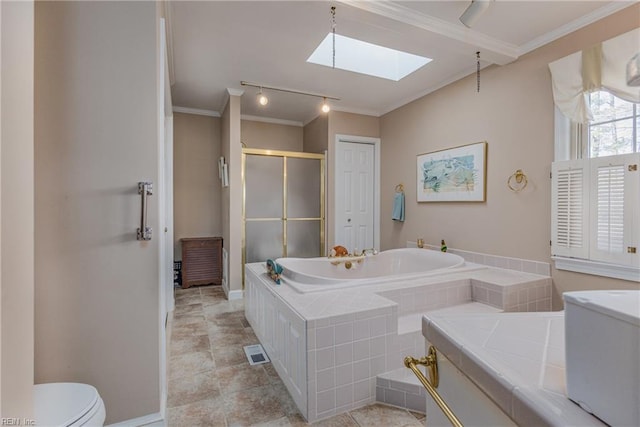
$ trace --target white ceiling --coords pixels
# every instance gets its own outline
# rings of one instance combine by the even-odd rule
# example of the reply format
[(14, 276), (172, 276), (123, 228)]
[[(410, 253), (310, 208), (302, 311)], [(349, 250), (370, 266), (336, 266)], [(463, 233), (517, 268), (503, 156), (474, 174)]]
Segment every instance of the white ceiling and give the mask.
[[(270, 101), (266, 107), (259, 106), (255, 99), (258, 89), (240, 85), (241, 80), (342, 98), (332, 103), (332, 109), (379, 116), (474, 72), (476, 68), (476, 51), (481, 51), (481, 67), (493, 64), (503, 65), (536, 48), (632, 4), (619, 1), (530, 1), (496, 0), (470, 30), (457, 20), (471, 1), (345, 1), (336, 2), (320, 1), (173, 1), (168, 4), (169, 51), (173, 106), (184, 111), (197, 110), (216, 115), (226, 101), (227, 88), (244, 90), (241, 107), (243, 115), (283, 120), (303, 124), (318, 116), (321, 99), (302, 95), (265, 91)], [(331, 29), (330, 6), (336, 6), (336, 33), (434, 59), (431, 63), (397, 82), (307, 63), (308, 57)]]

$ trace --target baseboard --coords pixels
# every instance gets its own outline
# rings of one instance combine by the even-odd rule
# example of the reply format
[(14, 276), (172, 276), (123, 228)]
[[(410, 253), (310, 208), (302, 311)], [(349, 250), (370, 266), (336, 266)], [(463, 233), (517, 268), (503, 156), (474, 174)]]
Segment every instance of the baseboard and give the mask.
[(144, 416), (108, 425), (107, 427), (144, 427), (142, 426), (151, 427), (157, 427), (166, 426), (166, 423), (161, 413), (155, 413)]
[(227, 296), (228, 300), (232, 300), (241, 299), (244, 297), (244, 291), (242, 290), (229, 290), (227, 294)]

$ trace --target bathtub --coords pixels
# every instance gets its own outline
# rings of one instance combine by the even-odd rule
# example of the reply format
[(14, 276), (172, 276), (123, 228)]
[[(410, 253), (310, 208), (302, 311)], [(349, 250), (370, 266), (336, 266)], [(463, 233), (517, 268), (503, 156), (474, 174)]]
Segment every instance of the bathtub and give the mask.
[(457, 271), (465, 266), (465, 260), (458, 255), (431, 250), (411, 248), (402, 248), (383, 251), (376, 255), (370, 255), (363, 258), (361, 262), (353, 261), (350, 269), (346, 269), (344, 261), (337, 264), (342, 259), (325, 257), (313, 258), (280, 258), (276, 260), (283, 268), (282, 281), (301, 292), (311, 292), (359, 285), (389, 280), (403, 279), (441, 274), (450, 271)]

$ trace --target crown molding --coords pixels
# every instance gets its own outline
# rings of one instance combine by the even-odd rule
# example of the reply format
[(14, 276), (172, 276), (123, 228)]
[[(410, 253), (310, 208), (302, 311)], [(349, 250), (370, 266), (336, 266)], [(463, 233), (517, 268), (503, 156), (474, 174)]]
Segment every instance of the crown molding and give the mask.
[(483, 56), (485, 60), (489, 59), (494, 63), (501, 65), (507, 64), (517, 59), (519, 55), (519, 49), (517, 45), (511, 44), (471, 29), (453, 24), (438, 18), (418, 12), (413, 9), (388, 1), (369, 1), (347, 0), (338, 0), (340, 3), (407, 24), (466, 44), (483, 51)]
[(173, 106), (172, 110), (175, 113), (182, 113), (198, 115), (213, 117), (217, 117), (218, 119), (222, 115), (217, 111), (201, 109), (185, 107), (177, 106)]
[(244, 94), (244, 90), (240, 89), (230, 88), (226, 88), (226, 89), (223, 93), (223, 97), (222, 102), (219, 109), (220, 112), (224, 112), (228, 102), (229, 102), (230, 96), (241, 96)]
[(371, 109), (351, 108), (347, 106), (343, 107), (344, 106), (332, 106), (330, 111), (349, 113), (363, 115), (367, 116), (380, 117), (380, 111)]
[(240, 89), (231, 88), (227, 88), (227, 93), (231, 96), (241, 96), (244, 94), (244, 90)]
[(263, 117), (250, 115), (246, 115), (242, 114), (241, 116), (241, 120), (260, 122), (274, 124), (290, 126), (300, 127), (304, 126), (303, 122), (297, 121), (280, 119), (267, 117)]
[(565, 25), (529, 41), (519, 47), (519, 55), (523, 55), (573, 32), (626, 8), (638, 3), (638, 0), (633, 1), (614, 1)]

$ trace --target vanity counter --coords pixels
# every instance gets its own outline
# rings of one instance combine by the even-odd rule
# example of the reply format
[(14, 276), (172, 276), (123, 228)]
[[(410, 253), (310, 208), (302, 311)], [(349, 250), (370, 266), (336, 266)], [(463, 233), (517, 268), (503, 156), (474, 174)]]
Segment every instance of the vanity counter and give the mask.
[[(605, 426), (602, 422), (568, 399), (566, 394), (565, 377), (564, 312), (529, 312), (523, 313), (434, 314), (426, 314), (422, 320), (422, 330), (424, 337), (438, 349), (439, 355), (443, 356), (494, 401), (496, 405), (518, 425), (571, 426)], [(453, 406), (455, 411), (455, 402), (447, 402)]]

